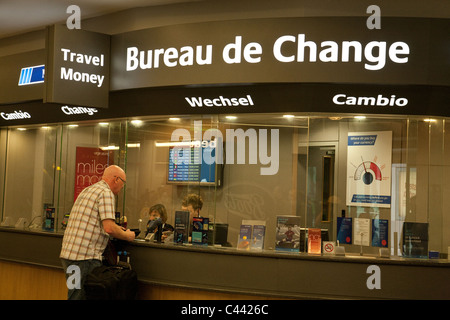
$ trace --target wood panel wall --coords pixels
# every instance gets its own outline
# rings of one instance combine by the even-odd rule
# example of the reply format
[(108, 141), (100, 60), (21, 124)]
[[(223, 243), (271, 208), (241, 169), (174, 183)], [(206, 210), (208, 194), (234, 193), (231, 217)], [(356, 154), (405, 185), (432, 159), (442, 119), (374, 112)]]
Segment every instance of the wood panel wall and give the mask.
[(63, 300), (67, 298), (67, 290), (65, 277), (62, 269), (43, 267), (34, 265), (11, 262), (4, 261), (0, 261), (0, 300)]
[[(0, 300), (65, 300), (67, 297), (67, 290), (65, 277), (62, 269), (44, 267), (35, 265), (4, 261), (0, 261)], [(211, 291), (155, 285), (140, 283), (137, 299), (144, 300), (222, 300), (269, 299), (262, 296), (256, 296), (234, 293), (211, 292)]]

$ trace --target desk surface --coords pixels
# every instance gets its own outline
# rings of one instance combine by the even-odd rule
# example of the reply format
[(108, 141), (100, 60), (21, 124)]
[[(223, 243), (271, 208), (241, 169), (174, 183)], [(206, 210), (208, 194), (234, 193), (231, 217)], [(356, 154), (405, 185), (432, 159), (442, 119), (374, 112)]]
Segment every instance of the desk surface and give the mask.
[[(120, 242), (130, 254), (132, 267), (137, 271), (139, 280), (146, 283), (185, 288), (193, 288), (203, 290), (253, 294), (278, 297), (300, 298), (351, 299), (450, 299), (450, 260), (394, 258), (381, 258), (355, 255), (337, 256), (314, 255), (305, 253), (280, 253), (273, 251), (250, 252), (238, 250), (234, 248), (199, 247), (189, 245), (161, 244), (140, 241), (130, 243)], [(35, 231), (31, 232), (7, 228), (0, 228), (0, 259), (30, 264), (61, 268), (59, 257), (61, 246), (62, 234)], [(368, 288), (367, 283), (371, 274), (371, 266), (377, 266), (382, 288), (374, 291)]]

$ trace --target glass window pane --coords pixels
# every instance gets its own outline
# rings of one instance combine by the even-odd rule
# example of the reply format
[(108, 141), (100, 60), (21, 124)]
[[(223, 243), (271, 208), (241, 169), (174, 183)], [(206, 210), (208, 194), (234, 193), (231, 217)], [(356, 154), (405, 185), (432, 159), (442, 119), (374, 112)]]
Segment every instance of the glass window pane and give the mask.
[[(194, 194), (200, 197), (203, 202), (201, 209), (193, 215), (209, 218), (211, 222), (215, 221), (216, 199), (215, 191), (221, 180), (222, 167), (215, 160), (211, 147), (217, 138), (217, 120), (213, 117), (206, 116), (196, 117), (192, 116), (186, 117), (154, 117), (137, 121), (130, 121), (128, 125), (127, 146), (127, 162), (126, 167), (127, 179), (125, 205), (124, 212), (128, 219), (129, 227), (140, 228), (142, 234), (145, 234), (147, 224), (150, 218), (150, 208), (158, 204), (163, 205), (167, 212), (167, 224), (174, 226), (175, 211), (188, 209), (182, 207), (183, 199), (190, 194)], [(168, 238), (169, 242), (174, 240)]]
[[(56, 173), (56, 148), (58, 127), (54, 126), (39, 127), (13, 128), (7, 130), (6, 160), (5, 171), (3, 218), (4, 220), (8, 219), (10, 225), (28, 229), (28, 228), (41, 230), (43, 226), (43, 216), (47, 207), (55, 208), (56, 204), (54, 193), (54, 189)], [(55, 229), (55, 214), (49, 222), (46, 229)]]
[[(64, 215), (69, 213), (78, 194), (86, 187), (101, 180), (104, 169), (108, 166), (114, 164), (124, 168), (125, 160), (125, 134), (126, 130), (124, 122), (116, 121), (110, 121), (112, 122), (75, 124), (64, 125), (61, 142), (61, 177), (58, 188), (60, 190), (59, 197), (59, 204), (58, 217), (60, 222), (62, 222)], [(117, 211), (122, 211), (123, 205), (122, 196), (118, 196), (116, 208)]]

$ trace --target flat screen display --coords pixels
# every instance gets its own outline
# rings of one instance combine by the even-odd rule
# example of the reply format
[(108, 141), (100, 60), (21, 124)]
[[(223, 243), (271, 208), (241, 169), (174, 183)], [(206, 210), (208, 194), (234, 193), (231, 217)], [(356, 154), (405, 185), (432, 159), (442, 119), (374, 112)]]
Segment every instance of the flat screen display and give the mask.
[(203, 147), (191, 147), (169, 147), (168, 183), (184, 184), (195, 183), (202, 185), (220, 185), (220, 180), (217, 174), (219, 170), (219, 166), (213, 161), (215, 158), (215, 148), (209, 146)]

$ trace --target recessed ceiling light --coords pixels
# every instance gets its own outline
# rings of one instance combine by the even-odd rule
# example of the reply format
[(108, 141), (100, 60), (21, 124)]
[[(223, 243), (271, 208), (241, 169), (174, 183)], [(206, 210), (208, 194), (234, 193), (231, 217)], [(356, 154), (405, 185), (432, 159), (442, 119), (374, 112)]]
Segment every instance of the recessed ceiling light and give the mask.
[(356, 116), (353, 118), (358, 119), (366, 119), (366, 116)]
[(226, 116), (226, 119), (233, 120), (238, 118), (235, 116)]
[(289, 118), (287, 119), (291, 118), (294, 118), (295, 116), (290, 114), (286, 114), (282, 116), (284, 117), (282, 118)]
[(141, 120), (131, 120), (131, 124), (136, 125), (134, 126), (138, 126), (142, 125), (143, 121)]
[(172, 117), (168, 119), (171, 121), (178, 121), (181, 119), (177, 117)]
[(119, 147), (114, 145), (109, 145), (111, 146), (101, 147), (99, 148), (103, 150), (103, 151), (112, 150), (119, 150)]
[(127, 146), (129, 148), (140, 148), (140, 143), (128, 143)]

